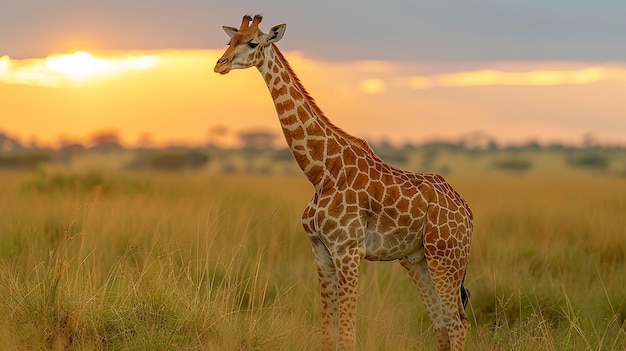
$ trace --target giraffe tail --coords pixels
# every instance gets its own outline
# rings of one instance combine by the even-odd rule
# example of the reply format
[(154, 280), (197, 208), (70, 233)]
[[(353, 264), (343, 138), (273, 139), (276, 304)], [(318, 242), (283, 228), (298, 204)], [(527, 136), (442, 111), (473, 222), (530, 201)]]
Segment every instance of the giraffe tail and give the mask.
[(470, 297), (470, 291), (462, 285), (461, 284), (460, 291), (463, 308), (465, 309)]
[(465, 309), (470, 297), (470, 291), (464, 286), (465, 274), (464, 275), (463, 280), (462, 280), (460, 288), (461, 301), (462, 303), (463, 309)]

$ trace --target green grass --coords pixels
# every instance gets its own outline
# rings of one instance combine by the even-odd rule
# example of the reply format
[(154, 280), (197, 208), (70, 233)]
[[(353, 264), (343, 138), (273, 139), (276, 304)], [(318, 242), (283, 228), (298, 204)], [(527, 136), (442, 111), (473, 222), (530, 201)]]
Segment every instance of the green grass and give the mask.
[[(317, 350), (320, 340), (320, 304), (314, 263), (309, 243), (299, 224), (300, 213), (311, 195), (311, 188), (301, 176), (223, 176), (194, 173), (155, 174), (118, 172), (95, 175), (72, 174), (59, 178), (90, 186), (55, 188), (53, 177), (32, 173), (0, 173), (0, 345), (0, 350), (117, 350), (121, 349), (216, 350)], [(449, 177), (452, 184), (467, 198), (475, 213), (475, 234), (466, 284), (473, 294), (468, 309), (472, 327), (467, 350), (622, 350), (626, 348), (626, 179), (593, 175), (527, 176), (495, 174), (486, 176)], [(363, 262), (358, 315), (358, 343), (361, 350), (435, 349), (435, 339), (416, 289), (399, 264)]]

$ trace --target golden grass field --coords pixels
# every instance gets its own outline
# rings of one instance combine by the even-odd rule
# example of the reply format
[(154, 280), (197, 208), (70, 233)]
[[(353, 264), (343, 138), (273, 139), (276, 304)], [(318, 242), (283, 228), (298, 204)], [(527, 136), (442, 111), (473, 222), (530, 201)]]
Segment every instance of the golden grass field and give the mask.
[[(301, 212), (313, 191), (303, 176), (238, 176), (212, 175), (201, 172), (143, 173), (118, 171), (101, 175), (101, 186), (63, 188), (50, 181), (48, 188), (35, 186), (44, 181), (33, 173), (0, 172), (0, 350), (314, 350), (320, 343), (320, 304), (313, 255), (299, 222)], [(593, 174), (549, 175), (490, 175), (448, 176), (454, 187), (468, 200), (475, 214), (475, 232), (466, 284), (472, 293), (468, 313), (472, 326), (466, 350), (626, 350), (626, 179)], [(358, 349), (363, 350), (435, 350), (435, 339), (415, 286), (397, 263), (363, 262), (358, 311)]]

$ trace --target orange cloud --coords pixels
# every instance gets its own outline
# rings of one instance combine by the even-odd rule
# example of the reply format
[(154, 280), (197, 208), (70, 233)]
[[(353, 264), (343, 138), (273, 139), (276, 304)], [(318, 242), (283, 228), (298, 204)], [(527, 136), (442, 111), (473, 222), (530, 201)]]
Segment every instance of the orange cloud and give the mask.
[(370, 78), (368, 79), (362, 80), (359, 87), (361, 91), (367, 94), (376, 94), (384, 92), (386, 89), (386, 84), (382, 79), (374, 78)]
[(589, 84), (604, 81), (626, 81), (626, 69), (599, 67), (594, 66), (573, 70), (537, 70), (522, 72), (510, 72), (494, 70), (489, 69), (428, 76), (415, 76), (410, 78), (407, 85), (414, 89), (427, 89), (433, 87), (461, 87), (484, 86), (546, 86), (580, 84)]

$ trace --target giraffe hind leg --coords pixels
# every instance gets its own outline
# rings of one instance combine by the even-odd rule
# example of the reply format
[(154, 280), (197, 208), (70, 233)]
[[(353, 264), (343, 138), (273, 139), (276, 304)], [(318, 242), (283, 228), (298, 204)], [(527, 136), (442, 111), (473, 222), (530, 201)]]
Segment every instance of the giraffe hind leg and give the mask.
[(426, 309), (428, 316), (432, 323), (436, 338), (438, 350), (450, 350), (450, 341), (448, 335), (446, 324), (442, 311), (439, 296), (431, 278), (427, 263), (423, 256), (423, 249), (417, 254), (400, 259), (400, 263), (406, 270), (413, 280), (419, 291), (423, 303)]
[(442, 313), (449, 344), (438, 350), (448, 350), (459, 351), (464, 349), (465, 340), (470, 327), (469, 321), (465, 313), (464, 306), (467, 302), (469, 298), (469, 292), (463, 285), (463, 275), (465, 270), (466, 260), (458, 265), (446, 265), (448, 254), (443, 257), (434, 257), (426, 251), (426, 259), (433, 284), (437, 292), (441, 305), (441, 313)]
[[(436, 271), (432, 269), (434, 265), (429, 264), (429, 269), (433, 283), (440, 301), (441, 311), (447, 344), (440, 344), (439, 350), (448, 350), (459, 351), (464, 349), (465, 340), (470, 327), (469, 321), (464, 310), (464, 300), (462, 295), (468, 291), (462, 285), (460, 279), (456, 280), (452, 277), (456, 276), (451, 272)], [(470, 297), (467, 294), (465, 301)]]

